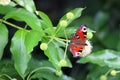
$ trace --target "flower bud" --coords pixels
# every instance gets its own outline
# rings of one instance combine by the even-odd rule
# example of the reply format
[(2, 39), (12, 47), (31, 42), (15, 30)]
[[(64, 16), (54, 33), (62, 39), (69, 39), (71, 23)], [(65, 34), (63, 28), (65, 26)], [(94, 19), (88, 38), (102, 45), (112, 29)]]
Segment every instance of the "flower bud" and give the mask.
[(60, 24), (61, 27), (66, 27), (67, 25), (67, 21), (65, 20), (61, 20), (59, 24)]
[(101, 75), (100, 78), (100, 80), (107, 80), (107, 76), (103, 75)]
[(47, 50), (48, 46), (46, 43), (41, 43), (40, 48), (42, 50)]
[(13, 80), (18, 80), (16, 78), (12, 78), (14, 79), (10, 79)]
[(71, 20), (74, 19), (74, 14), (72, 12), (68, 12), (66, 15), (67, 19)]
[(113, 76), (115, 76), (117, 73), (117, 71), (115, 70), (113, 70), (109, 73)]
[(88, 39), (92, 39), (93, 35), (93, 33), (91, 32), (87, 32), (87, 37)]
[(57, 70), (56, 73), (57, 76), (62, 76), (62, 74), (63, 74), (61, 70)]
[(60, 60), (60, 65), (62, 66), (66, 66), (67, 63), (65, 59), (61, 59), (63, 60)]

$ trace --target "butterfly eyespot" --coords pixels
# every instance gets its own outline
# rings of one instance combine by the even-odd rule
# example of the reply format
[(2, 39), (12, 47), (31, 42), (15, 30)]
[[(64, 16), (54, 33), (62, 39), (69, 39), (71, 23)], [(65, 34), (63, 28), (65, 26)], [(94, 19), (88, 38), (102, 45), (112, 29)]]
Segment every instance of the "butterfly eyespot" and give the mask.
[(86, 30), (85, 26), (83, 29), (84, 30)]
[(87, 31), (86, 26), (87, 25), (81, 25), (81, 28), (83, 32), (86, 32)]

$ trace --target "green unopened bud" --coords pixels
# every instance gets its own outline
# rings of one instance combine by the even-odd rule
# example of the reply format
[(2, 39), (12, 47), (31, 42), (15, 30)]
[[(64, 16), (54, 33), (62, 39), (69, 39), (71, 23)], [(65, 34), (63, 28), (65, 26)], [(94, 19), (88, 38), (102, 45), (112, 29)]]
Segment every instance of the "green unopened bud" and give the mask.
[(100, 78), (100, 80), (107, 80), (107, 76), (103, 75), (101, 75)]
[(113, 70), (109, 73), (113, 76), (115, 76), (117, 73), (117, 71), (115, 70)]
[(12, 78), (14, 79), (10, 79), (13, 80), (18, 80), (16, 78)]
[(88, 39), (92, 39), (93, 35), (93, 33), (91, 32), (87, 32), (87, 37)]
[(67, 19), (71, 20), (74, 19), (74, 14), (72, 12), (68, 12), (66, 15)]
[(66, 66), (67, 63), (65, 59), (61, 59), (63, 60), (60, 60), (60, 65), (62, 66)]
[(60, 24), (61, 27), (66, 27), (68, 23), (67, 22), (66, 20), (61, 20), (59, 24)]
[(62, 76), (62, 74), (63, 74), (61, 70), (57, 70), (56, 73), (57, 76)]
[(4, 5), (8, 5), (11, 1), (12, 0), (0, 0), (0, 4)]
[(47, 50), (48, 46), (46, 43), (41, 43), (40, 48), (42, 50)]

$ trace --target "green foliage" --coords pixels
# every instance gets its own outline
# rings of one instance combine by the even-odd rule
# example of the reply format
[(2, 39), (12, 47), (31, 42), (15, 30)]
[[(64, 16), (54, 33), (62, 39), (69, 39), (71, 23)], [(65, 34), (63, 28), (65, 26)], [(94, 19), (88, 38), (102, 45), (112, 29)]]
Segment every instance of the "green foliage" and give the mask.
[[(55, 68), (59, 70), (61, 68), (60, 61), (60, 60), (64, 58), (64, 52), (60, 47), (58, 43), (54, 41), (51, 41), (51, 43), (49, 43), (48, 49), (44, 51), (46, 56), (48, 57), (50, 62), (52, 62), (55, 67)], [(72, 66), (68, 58), (66, 56), (65, 60), (67, 61), (66, 67), (72, 67)], [(52, 56), (51, 54), (52, 52)]]
[[(118, 71), (120, 68), (120, 54), (119, 56), (120, 50), (120, 43), (119, 38), (120, 40), (120, 35), (118, 35), (120, 31), (118, 28), (114, 31), (110, 30), (109, 25), (108, 27), (107, 23), (110, 18), (110, 14), (106, 12), (101, 10), (96, 13), (95, 17), (87, 16), (83, 18), (77, 19), (77, 18), (81, 17), (82, 11), (83, 13), (84, 8), (76, 8), (68, 12), (63, 16), (61, 18), (56, 26), (54, 26), (51, 20), (48, 16), (48, 15), (41, 11), (37, 11), (33, 0), (14, 0), (14, 2), (13, 1), (8, 5), (3, 5), (5, 6), (0, 5), (0, 12), (3, 16), (3, 17), (0, 21), (0, 80), (8, 79), (13, 80), (11, 79), (26, 80), (24, 79), (31, 80), (37, 79), (42, 80), (74, 80), (71, 75), (70, 77), (65, 75), (62, 69), (62, 67), (64, 67), (73, 68), (70, 56), (67, 55), (67, 50), (68, 44), (70, 40), (69, 39), (73, 33), (74, 33), (78, 26), (85, 23), (88, 27), (88, 33), (90, 30), (89, 38), (93, 44), (93, 52), (89, 55), (85, 57), (81, 58), (77, 60), (77, 63), (82, 64), (90, 63), (86, 66), (88, 66), (89, 73), (88, 74), (84, 71), (82, 74), (80, 70), (74, 71), (72, 72), (77, 72), (74, 74), (78, 74), (82, 76), (74, 75), (79, 79), (84, 75), (88, 76), (82, 80), (99, 80), (99, 79), (101, 75), (105, 75), (106, 78), (110, 80), (119, 80), (120, 77), (117, 75), (120, 71)], [(7, 60), (3, 57), (4, 51), (4, 50), (8, 42), (9, 41), (11, 45), (10, 48), (9, 46), (12, 58), (9, 59), (11, 60)], [(11, 40), (8, 40), (8, 28), (7, 30), (8, 25), (11, 27), (19, 29), (14, 33), (14, 34)], [(21, 22), (25, 23), (25, 25), (21, 27), (8, 21), (8, 19), (13, 19), (14, 21)], [(113, 68), (116, 71), (115, 76), (108, 75)], [(34, 50), (36, 46), (39, 46), (41, 50), (39, 54), (36, 52)], [(44, 42), (45, 43), (46, 44), (42, 46), (42, 50), (40, 46)], [(15, 7), (15, 5), (19, 5), (20, 7), (19, 8)], [(6, 25), (3, 24), (8, 24), (6, 28)], [(10, 4), (14, 3), (14, 5)], [(70, 73), (73, 74), (75, 73)]]
[[(38, 78), (40, 79), (45, 78), (49, 80), (50, 80), (53, 78), (61, 80), (71, 80), (73, 79), (61, 74), (60, 78), (56, 75), (54, 74), (58, 71), (62, 71), (61, 70), (62, 65), (61, 65), (60, 61), (64, 59), (66, 61), (66, 65), (63, 66), (68, 67), (72, 67), (71, 63), (66, 54), (67, 47), (66, 49), (67, 44), (63, 41), (70, 41), (68, 40), (62, 39), (56, 36), (57, 34), (61, 33), (61, 25), (60, 27), (58, 22), (58, 26), (54, 27), (51, 20), (49, 18), (44, 12), (40, 11), (36, 11), (34, 4), (32, 0), (30, 2), (27, 0), (25, 0), (25, 2), (21, 0), (22, 1), (15, 0), (16, 3), (17, 4), (24, 8), (14, 8), (16, 7), (9, 5), (5, 6), (1, 6), (0, 4), (0, 13), (4, 15), (3, 20), (1, 19), (0, 21), (2, 22), (18, 29), (12, 38), (10, 49), (14, 62), (14, 66), (16, 70), (18, 73), (22, 78), (23, 79), (28, 75), (27, 79)], [(38, 45), (39, 42), (44, 43), (46, 43), (48, 46), (47, 50), (44, 50), (44, 54), (48, 57), (49, 60), (53, 65), (55, 67), (49, 67), (49, 65), (47, 65), (43, 67), (41, 66), (33, 68), (29, 67), (28, 66), (29, 63), (31, 59), (32, 58), (31, 53), (34, 49), (34, 47)], [(4, 40), (1, 42), (1, 45), (3, 45), (3, 47), (1, 47), (1, 58), (3, 53), (4, 47), (6, 46), (8, 35), (7, 37), (8, 32), (6, 27), (5, 27), (2, 23), (0, 27), (2, 31), (0, 32), (1, 38), (2, 39)], [(75, 19), (79, 17), (80, 17), (83, 8), (76, 8), (76, 9), (69, 11), (72, 12), (74, 15), (74, 19), (69, 20), (66, 22), (69, 24)], [(26, 23), (25, 28), (20, 27), (13, 24), (5, 20), (7, 20), (8, 19), (13, 19), (17, 21), (24, 22)], [(65, 14), (59, 21), (67, 19)], [(30, 70), (34, 72), (35, 69), (35, 74), (31, 74), (33, 73), (27, 74), (31, 71), (28, 70), (28, 68), (33, 70)], [(30, 27), (31, 29), (32, 30), (27, 30), (26, 27)], [(63, 33), (62, 32), (63, 37), (67, 37), (65, 35), (67, 34)], [(64, 51), (61, 47), (65, 48), (66, 50)], [(36, 16), (39, 15), (41, 19), (40, 19)], [(35, 66), (38, 63), (34, 63)], [(36, 14), (33, 13), (35, 10)], [(6, 36), (2, 37), (4, 33), (4, 35)], [(45, 62), (41, 63), (44, 64), (45, 64)], [(51, 69), (52, 69), (53, 68), (53, 70), (48, 70)], [(4, 41), (6, 42), (3, 43), (3, 41)], [(63, 28), (62, 30), (64, 30)], [(31, 66), (33, 66), (32, 64)], [(31, 4), (28, 4), (29, 3)], [(8, 8), (9, 7), (11, 8)], [(37, 69), (39, 70), (36, 70)], [(49, 77), (46, 77), (47, 76)]]
[(27, 65), (31, 57), (31, 55), (29, 54), (27, 54), (26, 49), (26, 47), (24, 43), (25, 43), (25, 38), (27, 31), (25, 30), (18, 30), (15, 34), (12, 39), (11, 48), (10, 49), (13, 56), (15, 69), (17, 70), (20, 75), (20, 76), (24, 78), (25, 76), (25, 72), (27, 68)]
[(8, 30), (4, 24), (0, 23), (0, 60), (1, 60), (3, 53), (5, 47), (8, 41)]
[(119, 52), (114, 51), (110, 50), (104, 50), (96, 52), (95, 52), (88, 56), (79, 60), (78, 59), (78, 63), (84, 63), (88, 62), (102, 66), (106, 66), (110, 68), (118, 68), (119, 69), (120, 68), (120, 64), (119, 60), (120, 60)]

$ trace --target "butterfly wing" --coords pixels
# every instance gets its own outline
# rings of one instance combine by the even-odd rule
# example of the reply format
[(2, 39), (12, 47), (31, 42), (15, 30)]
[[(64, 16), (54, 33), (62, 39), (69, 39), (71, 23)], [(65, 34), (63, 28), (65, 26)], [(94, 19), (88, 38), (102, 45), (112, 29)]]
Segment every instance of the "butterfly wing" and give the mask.
[(76, 33), (72, 35), (71, 42), (80, 44), (84, 44), (86, 40), (86, 33), (87, 35), (86, 25), (81, 25), (81, 27), (75, 32)]
[(86, 44), (85, 41), (86, 43), (86, 36), (87, 30), (86, 29), (86, 25), (81, 25), (81, 27), (74, 33), (76, 34), (73, 34), (68, 48), (71, 53), (72, 53), (74, 57), (78, 57), (81, 53), (82, 55), (82, 52)]
[(73, 55), (73, 57), (77, 57), (81, 54), (84, 47), (84, 45), (78, 45), (74, 43), (70, 43), (68, 48), (69, 48), (70, 51)]

